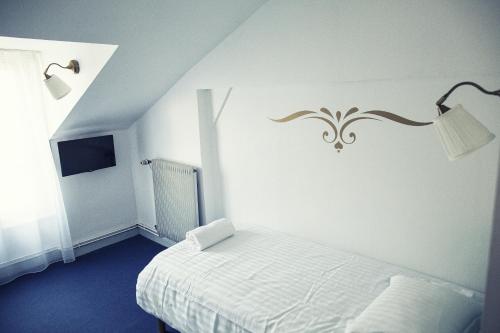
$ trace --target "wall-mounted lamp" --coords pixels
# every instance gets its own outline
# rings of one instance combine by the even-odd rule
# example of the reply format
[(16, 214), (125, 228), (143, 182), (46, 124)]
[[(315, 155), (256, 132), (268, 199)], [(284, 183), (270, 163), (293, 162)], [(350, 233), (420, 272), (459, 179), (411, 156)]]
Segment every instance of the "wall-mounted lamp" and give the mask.
[(65, 96), (71, 91), (71, 87), (70, 87), (61, 79), (55, 75), (48, 75), (47, 72), (52, 65), (60, 66), (59, 67), (72, 70), (76, 74), (78, 74), (80, 70), (80, 66), (78, 60), (71, 60), (67, 66), (62, 66), (56, 63), (49, 64), (44, 72), (45, 79), (44, 82), (51, 94), (56, 100), (60, 99)]
[(450, 160), (455, 160), (464, 156), (480, 148), (493, 140), (496, 137), (489, 130), (474, 117), (463, 108), (460, 104), (450, 108), (443, 104), (452, 92), (461, 85), (470, 85), (476, 88), (485, 94), (494, 95), (500, 97), (500, 90), (492, 91), (487, 90), (475, 83), (466, 81), (459, 83), (454, 86), (435, 103), (438, 107), (439, 115), (434, 121), (435, 128), (446, 152)]

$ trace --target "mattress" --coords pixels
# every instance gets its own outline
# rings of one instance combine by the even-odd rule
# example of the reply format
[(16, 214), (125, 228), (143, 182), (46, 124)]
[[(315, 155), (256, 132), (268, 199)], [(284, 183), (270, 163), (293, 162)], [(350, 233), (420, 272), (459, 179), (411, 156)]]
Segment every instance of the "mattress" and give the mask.
[[(419, 273), (375, 260), (337, 250), (285, 234), (258, 227), (237, 231), (235, 235), (201, 252), (195, 252), (183, 241), (158, 254), (143, 270), (138, 277), (136, 292), (137, 303), (144, 310), (184, 333), (225, 332), (302, 332), (344, 332), (347, 322), (363, 311), (389, 284), (390, 277), (397, 274), (432, 279)], [(472, 297), (482, 302), (483, 295), (472, 291)], [(446, 283), (435, 279), (435, 283)], [(449, 284), (458, 290), (459, 286)]]

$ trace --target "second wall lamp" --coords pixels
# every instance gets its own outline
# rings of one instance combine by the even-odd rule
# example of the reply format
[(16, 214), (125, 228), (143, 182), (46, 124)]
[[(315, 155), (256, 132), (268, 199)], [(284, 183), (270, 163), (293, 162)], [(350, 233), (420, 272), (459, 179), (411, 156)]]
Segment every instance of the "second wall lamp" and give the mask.
[(62, 98), (68, 94), (71, 90), (71, 87), (66, 84), (62, 79), (55, 75), (51, 75), (47, 74), (47, 73), (52, 64), (65, 69), (69, 69), (73, 71), (73, 73), (78, 74), (80, 71), (80, 66), (78, 60), (71, 60), (67, 66), (62, 66), (56, 63), (50, 63), (47, 67), (44, 72), (45, 79), (44, 82), (53, 97), (57, 100)]
[(489, 91), (474, 82), (466, 81), (455, 85), (444, 95), (436, 102), (438, 109), (439, 115), (434, 121), (435, 128), (446, 152), (450, 160), (455, 160), (464, 156), (480, 148), (493, 140), (496, 136), (487, 129), (487, 128), (468, 112), (459, 104), (451, 108), (443, 104), (445, 101), (456, 88), (466, 85), (472, 86), (486, 94), (500, 97), (500, 90)]

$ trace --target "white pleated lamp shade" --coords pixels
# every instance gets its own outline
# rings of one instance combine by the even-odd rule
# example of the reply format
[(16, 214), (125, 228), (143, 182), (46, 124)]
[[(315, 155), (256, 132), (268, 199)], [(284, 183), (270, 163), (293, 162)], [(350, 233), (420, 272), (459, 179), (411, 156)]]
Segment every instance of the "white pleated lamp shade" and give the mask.
[(496, 137), (489, 130), (459, 104), (441, 115), (434, 120), (434, 126), (445, 150), (450, 160), (455, 160), (464, 156), (480, 148), (493, 140)]
[(68, 94), (71, 90), (71, 88), (61, 79), (57, 76), (53, 75), (49, 78), (44, 80), (45, 83), (52, 96), (57, 100), (60, 99)]

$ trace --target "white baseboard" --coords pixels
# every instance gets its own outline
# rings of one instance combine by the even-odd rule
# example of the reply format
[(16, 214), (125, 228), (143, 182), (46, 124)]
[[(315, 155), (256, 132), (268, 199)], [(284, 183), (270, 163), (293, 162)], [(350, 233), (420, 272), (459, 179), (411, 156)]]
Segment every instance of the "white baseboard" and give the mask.
[(166, 247), (174, 246), (177, 243), (167, 238), (163, 238), (159, 237), (157, 232), (149, 227), (145, 225), (141, 224), (137, 224), (138, 229), (140, 235)]
[(138, 230), (137, 225), (132, 226), (112, 232), (74, 245), (74, 252), (76, 257), (92, 252), (99, 249), (110, 245), (124, 240), (138, 235), (139, 234)]
[(160, 238), (155, 230), (152, 229), (145, 225), (139, 224), (135, 224), (135, 225), (106, 234), (74, 245), (74, 251), (76, 257), (92, 252), (99, 249), (127, 239), (135, 236), (140, 235), (168, 248), (177, 242), (164, 238)]

